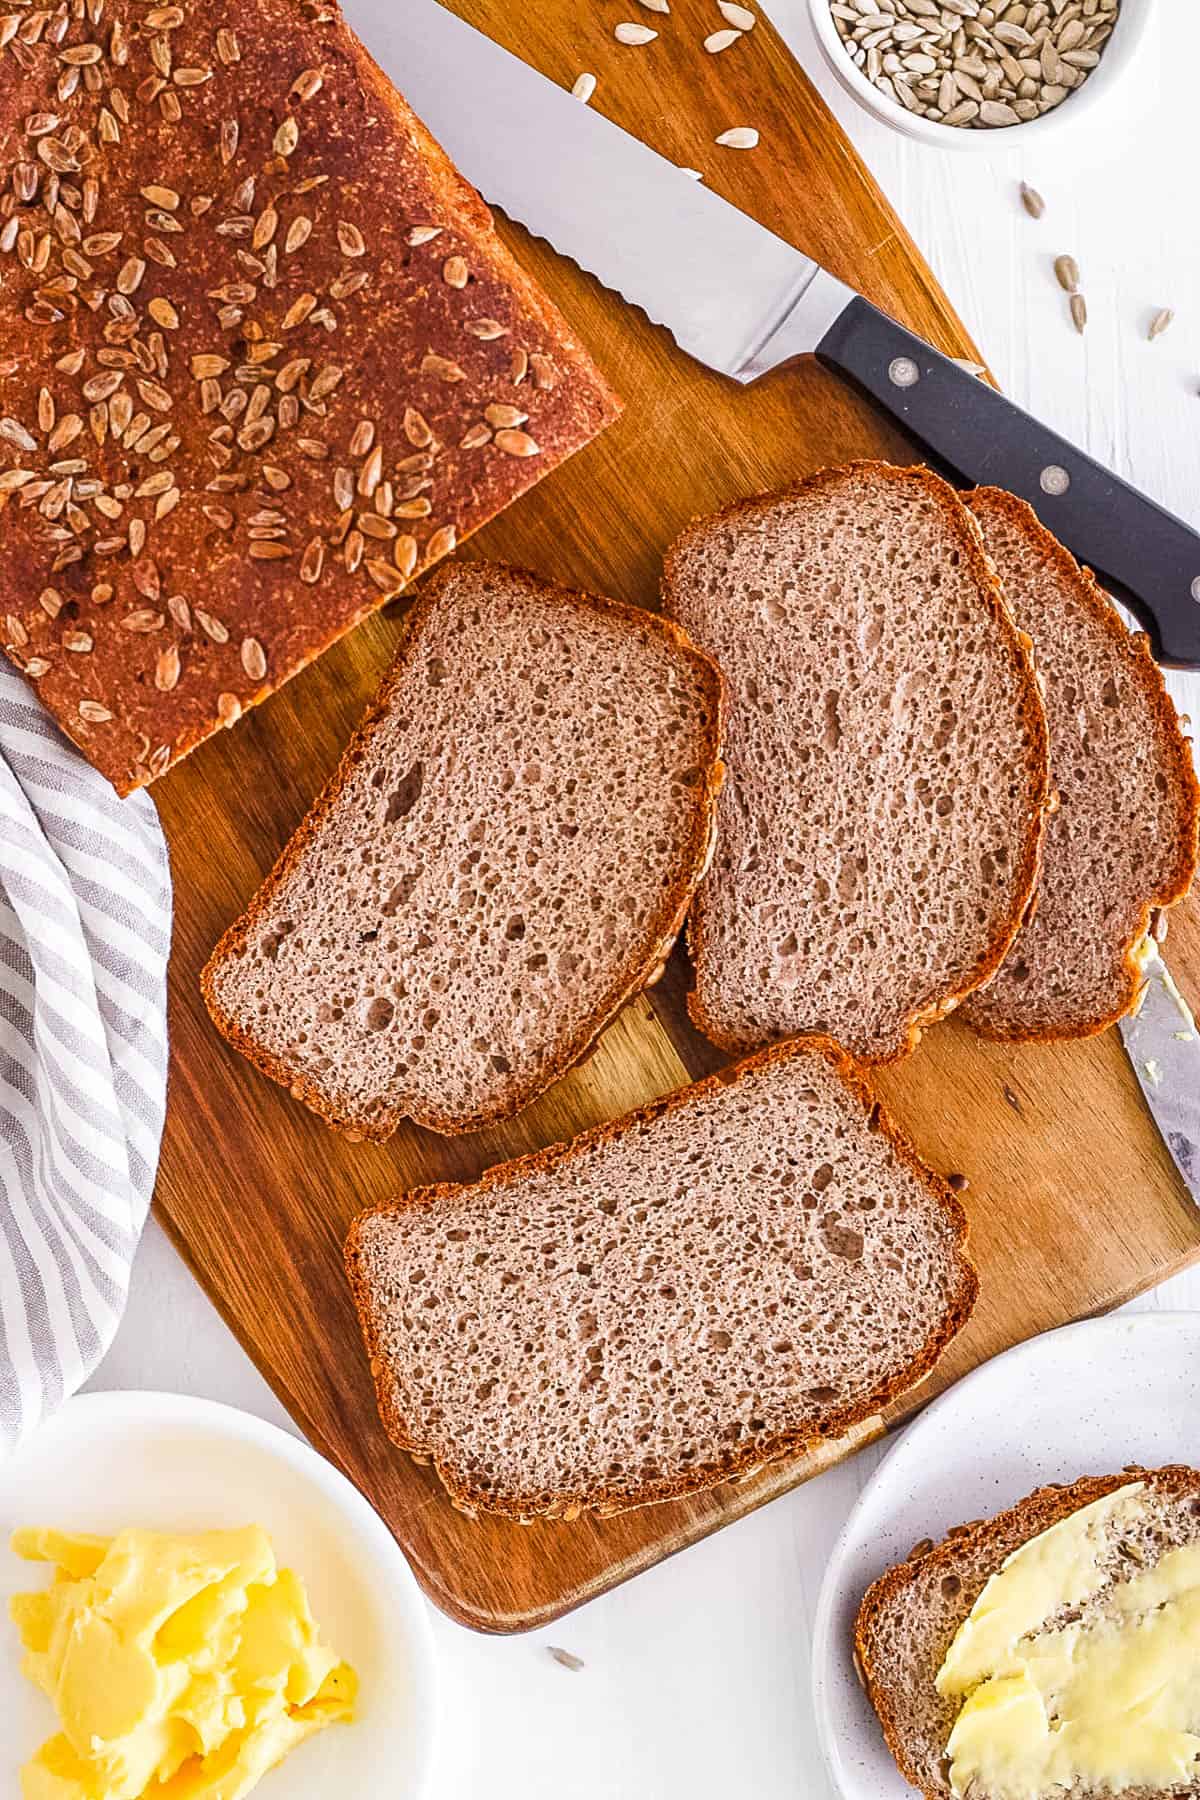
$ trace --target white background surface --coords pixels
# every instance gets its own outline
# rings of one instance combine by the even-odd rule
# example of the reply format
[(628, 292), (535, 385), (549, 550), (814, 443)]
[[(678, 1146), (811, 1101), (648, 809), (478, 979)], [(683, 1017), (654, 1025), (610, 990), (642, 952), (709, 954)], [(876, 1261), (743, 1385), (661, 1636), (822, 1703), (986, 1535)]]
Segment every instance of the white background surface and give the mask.
[[(801, 0), (773, 0), (771, 11), (889, 195), (1010, 395), (1200, 527), (1200, 244), (1194, 189), (1200, 138), (1194, 71), (1200, 58), (1200, 7), (1195, 0), (1155, 0), (1151, 42), (1126, 91), (1099, 118), (1028, 158), (1001, 150), (984, 156), (952, 155), (909, 144), (875, 123), (833, 87), (812, 41)], [(879, 1458), (871, 1451), (538, 1635), (503, 1641), (476, 1637), (435, 1616), (447, 1715), (435, 1800), (567, 1800), (830, 1800), (812, 1729), (809, 1690), (810, 1624), (825, 1561), (848, 1507)], [(165, 1387), (222, 1399), (286, 1424), (284, 1415), (155, 1226), (140, 1253), (128, 1319), (94, 1387)], [(1050, 265), (1065, 250), (1080, 262), (1092, 322), (1083, 341), (1070, 329)], [(1200, 1275), (1180, 1278), (1141, 1305), (1200, 1308)], [(1021, 176), (1043, 191), (1048, 213), (1039, 225), (1027, 218), (1016, 197)], [(1176, 323), (1156, 344), (1145, 342), (1146, 322), (1161, 304), (1176, 307)], [(585, 1659), (584, 1671), (571, 1674), (550, 1660), (545, 1644), (560, 1643)], [(1191, 679), (1191, 709), (1200, 719), (1200, 679)], [(387, 1794), (385, 1770), (373, 1792)]]

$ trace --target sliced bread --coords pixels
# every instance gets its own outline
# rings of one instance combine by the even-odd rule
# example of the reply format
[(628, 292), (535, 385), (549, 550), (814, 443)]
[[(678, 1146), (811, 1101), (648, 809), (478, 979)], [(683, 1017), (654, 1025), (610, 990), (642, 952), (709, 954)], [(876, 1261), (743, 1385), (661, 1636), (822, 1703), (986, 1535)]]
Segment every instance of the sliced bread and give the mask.
[[(929, 1800), (952, 1800), (944, 1753), (962, 1700), (940, 1694), (934, 1682), (951, 1643), (990, 1577), (1026, 1542), (1103, 1496), (1136, 1481), (1143, 1484), (1143, 1516), (1132, 1530), (1127, 1521), (1108, 1535), (1100, 1564), (1117, 1581), (1158, 1562), (1167, 1549), (1200, 1542), (1200, 1472), (1181, 1466), (1146, 1472), (1139, 1469), (1042, 1488), (995, 1517), (955, 1529), (938, 1546), (918, 1545), (907, 1561), (888, 1570), (868, 1590), (858, 1614), (854, 1641), (858, 1669), (902, 1775)], [(1142, 1788), (1123, 1790), (1130, 1800), (1156, 1800), (1161, 1791)], [(1076, 1800), (1100, 1800), (1082, 1788), (1070, 1789)], [(1196, 1793), (1195, 1784), (1170, 1787), (1171, 1794)], [(1111, 1583), (1085, 1607), (1101, 1605)]]
[(784, 1044), (573, 1141), (488, 1171), (476, 1185), (424, 1188), (358, 1217), (347, 1244), (347, 1263), (386, 1429), (399, 1446), (433, 1462), (456, 1504), (519, 1518), (613, 1511), (688, 1493), (840, 1434), (924, 1377), (972, 1310), (978, 1282), (964, 1251), (965, 1217), (952, 1193), (883, 1113), (851, 1061), (828, 1040)]
[(445, 1134), (471, 1130), (519, 1110), (576, 1061), (627, 998), (653, 978), (670, 949), (711, 849), (721, 767), (722, 697), (720, 675), (673, 624), (637, 609), (560, 589), (506, 567), (473, 564), (452, 567), (426, 585), (410, 616), (398, 659), (335, 775), (246, 912), (224, 936), (203, 974), (204, 993), (215, 1022), (239, 1049), (333, 1124), (381, 1140), (406, 1116)]
[(721, 665), (729, 686), (728, 780), (720, 803), (718, 851), (688, 927), (696, 969), (692, 1016), (706, 1035), (735, 1052), (795, 1033), (828, 1033), (858, 1057), (880, 1062), (906, 1054), (921, 1031), (996, 972), (1033, 893), (1049, 791), (1045, 720), (1027, 643), (1010, 618), (972, 518), (949, 486), (926, 469), (862, 463), (816, 474), (788, 491), (743, 503), (690, 526), (667, 556), (665, 607)]
[(984, 1033), (1013, 1040), (1093, 1035), (1130, 1011), (1142, 982), (1134, 952), (1147, 931), (1153, 909), (1169, 907), (1186, 895), (1196, 871), (1199, 793), (1187, 742), (1145, 635), (1130, 633), (1095, 580), (1043, 526), (1030, 506), (1001, 490), (986, 487), (964, 497), (980, 527), (1018, 625), (1032, 637), (1038, 670), (1044, 679), (1052, 780), (1059, 804), (1047, 827), (1037, 901), (995, 979), (968, 1001), (965, 1017)]

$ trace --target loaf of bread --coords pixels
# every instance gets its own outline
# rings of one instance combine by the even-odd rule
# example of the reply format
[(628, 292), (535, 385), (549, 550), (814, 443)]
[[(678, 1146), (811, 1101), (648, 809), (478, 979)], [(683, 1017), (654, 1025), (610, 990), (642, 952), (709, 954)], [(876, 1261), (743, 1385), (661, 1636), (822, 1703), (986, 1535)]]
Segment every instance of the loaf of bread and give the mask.
[[(858, 1614), (855, 1636), (856, 1664), (904, 1779), (929, 1800), (953, 1800), (945, 1752), (962, 1700), (940, 1692), (935, 1680), (954, 1638), (992, 1575), (1024, 1544), (1085, 1507), (1130, 1484), (1141, 1483), (1139, 1517), (1101, 1530), (1099, 1559), (1104, 1585), (1074, 1610), (1085, 1622), (1103, 1612), (1115, 1586), (1152, 1567), (1171, 1549), (1200, 1543), (1200, 1473), (1188, 1467), (1170, 1467), (1152, 1471), (1138, 1469), (1042, 1488), (995, 1517), (959, 1527), (937, 1545), (920, 1544), (906, 1561), (885, 1572), (868, 1590)], [(1195, 1795), (1194, 1781), (1161, 1789), (1137, 1785), (1119, 1790), (1126, 1800), (1166, 1800), (1166, 1795)], [(1035, 1800), (1061, 1800), (1068, 1792), (1080, 1800), (1101, 1800), (1115, 1790), (1054, 1786)], [(997, 1800), (980, 1790), (977, 1800)]]
[(909, 1052), (921, 1031), (995, 974), (1033, 895), (1049, 789), (1045, 720), (1026, 638), (1014, 626), (972, 517), (949, 486), (926, 469), (864, 463), (816, 474), (789, 491), (738, 504), (687, 529), (666, 558), (665, 607), (720, 664), (729, 686), (728, 780), (720, 803), (718, 852), (688, 925), (697, 974), (692, 1015), (705, 1034), (735, 1052), (799, 1032), (827, 1033), (860, 1058), (885, 1061)]
[(695, 1491), (842, 1434), (925, 1376), (972, 1310), (978, 1283), (964, 1252), (965, 1220), (957, 1199), (886, 1116), (850, 1060), (827, 1040), (784, 1044), (577, 1139), (491, 1170), (475, 1185), (426, 1188), (358, 1218), (346, 1254), (385, 1425), (396, 1444), (434, 1462), (456, 1505), (522, 1518), (614, 1511)]
[(1095, 580), (1043, 526), (1030, 506), (1000, 489), (980, 489), (964, 497), (980, 527), (1019, 627), (1033, 637), (1035, 662), (1044, 681), (1053, 786), (1059, 803), (1047, 826), (1037, 901), (995, 979), (967, 1002), (965, 1017), (982, 1032), (1009, 1039), (1060, 1038), (1096, 1034), (1131, 1010), (1143, 980), (1135, 954), (1156, 910), (1170, 907), (1186, 895), (1195, 875), (1200, 794), (1187, 741), (1145, 635), (1131, 634)]
[(442, 1133), (472, 1130), (520, 1109), (582, 1055), (623, 1002), (660, 972), (711, 850), (721, 769), (722, 689), (717, 670), (674, 625), (647, 612), (556, 588), (506, 567), (467, 563), (447, 568), (424, 587), (408, 618), (399, 658), (334, 777), (245, 915), (227, 932), (203, 975), (206, 998), (217, 1024), (251, 1059), (333, 1123), (371, 1138), (385, 1138), (406, 1115)]
[(344, 23), (335, 0), (90, 0), (55, 10), (18, 7), (0, 19), (0, 641), (80, 748), (122, 793), (150, 781), (213, 731), (235, 720), (597, 432), (616, 412), (613, 396), (559, 315), (505, 251), (477, 194), (463, 182)]

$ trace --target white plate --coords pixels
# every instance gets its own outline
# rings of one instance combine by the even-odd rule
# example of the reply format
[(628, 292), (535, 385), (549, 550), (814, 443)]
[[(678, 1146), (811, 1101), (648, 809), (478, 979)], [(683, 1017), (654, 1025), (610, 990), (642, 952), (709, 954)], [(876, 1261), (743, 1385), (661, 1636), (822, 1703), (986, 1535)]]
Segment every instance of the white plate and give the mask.
[(334, 1725), (294, 1751), (262, 1783), (263, 1800), (329, 1800), (338, 1794), (414, 1800), (425, 1791), (435, 1728), (435, 1690), (432, 1639), (423, 1598), (393, 1537), (357, 1490), (310, 1447), (251, 1415), (209, 1401), (156, 1393), (111, 1393), (75, 1397), (0, 1472), (0, 1795), (17, 1794), (19, 1765), (56, 1729), (53, 1707), (19, 1672), (19, 1643), (7, 1615), (10, 1594), (44, 1584), (48, 1570), (16, 1559), (7, 1549), (8, 1535), (18, 1525), (41, 1524), (105, 1534), (130, 1526), (187, 1531), (261, 1524), (270, 1534), (282, 1566), (294, 1566), (306, 1584), (316, 1620), (330, 1644), (357, 1669), (361, 1684), (358, 1717), (351, 1725)]
[(914, 1790), (900, 1777), (851, 1665), (852, 1631), (858, 1606), (872, 1580), (927, 1536), (939, 1540), (951, 1526), (1001, 1511), (1044, 1483), (1118, 1471), (1134, 1461), (1148, 1467), (1200, 1461), (1200, 1315), (1163, 1313), (1119, 1316), (1071, 1326), (1029, 1341), (982, 1366), (936, 1401), (904, 1432), (867, 1485), (843, 1529), (826, 1572), (814, 1625), (813, 1684), (818, 1735), (834, 1782), (846, 1800), (913, 1800)]

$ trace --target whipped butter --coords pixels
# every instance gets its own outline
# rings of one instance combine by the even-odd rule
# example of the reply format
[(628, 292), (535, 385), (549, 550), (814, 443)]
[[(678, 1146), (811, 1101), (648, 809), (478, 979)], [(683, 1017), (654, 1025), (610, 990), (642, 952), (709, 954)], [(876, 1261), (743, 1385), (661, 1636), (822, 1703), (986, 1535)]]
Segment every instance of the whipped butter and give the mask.
[(16, 1595), (10, 1605), (25, 1651), (23, 1670), (56, 1706), (60, 1728), (20, 1771), (24, 1800), (192, 1800), (241, 1800), (265, 1773), (306, 1737), (354, 1713), (355, 1673), (321, 1640), (297, 1574), (278, 1567), (266, 1532), (251, 1528), (176, 1536), (130, 1529), (111, 1539), (34, 1528), (15, 1532), (11, 1546), (18, 1556), (55, 1565), (50, 1587)]

